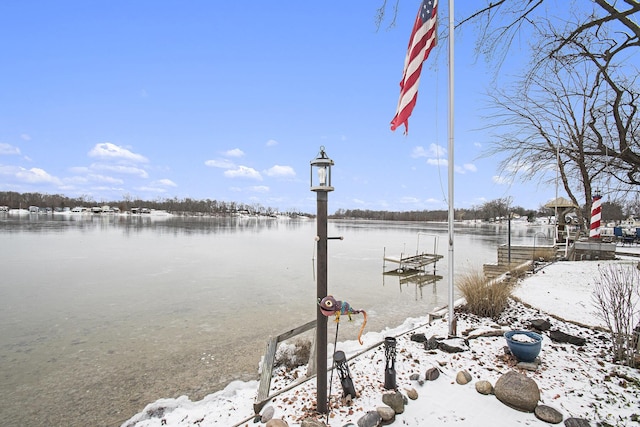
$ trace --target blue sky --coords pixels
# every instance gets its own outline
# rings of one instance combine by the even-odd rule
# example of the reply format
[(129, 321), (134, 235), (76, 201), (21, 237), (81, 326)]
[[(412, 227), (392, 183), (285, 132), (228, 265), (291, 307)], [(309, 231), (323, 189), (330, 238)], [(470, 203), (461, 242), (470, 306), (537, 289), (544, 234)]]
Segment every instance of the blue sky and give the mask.
[[(339, 209), (404, 210), (447, 209), (447, 69), (445, 49), (434, 51), (423, 69), (417, 106), (410, 120), (410, 135), (390, 131), (389, 123), (394, 116), (406, 47), (420, 1), (401, 0), (395, 28), (387, 29), (392, 11), (377, 31), (374, 14), (383, 1), (231, 1), (59, 1), (7, 1), (0, 3), (0, 44), (2, 75), (0, 82), (0, 191), (35, 192), (89, 197), (99, 202), (130, 197), (148, 199), (184, 197), (259, 204), (284, 210), (315, 211), (315, 194), (309, 190), (309, 163), (323, 145), (334, 162), (332, 181), (335, 191), (329, 194), (329, 212)], [(493, 71), (474, 55), (475, 34), (472, 27), (456, 33), (455, 82), (455, 208), (470, 208), (500, 197), (512, 197), (515, 205), (536, 209), (555, 196), (555, 188), (504, 182), (497, 174), (497, 158), (479, 158), (490, 137), (482, 128), (482, 112)], [(501, 82), (525, 65), (526, 47), (515, 46), (497, 81)], [(465, 1), (456, 3), (456, 19), (466, 16), (473, 8)], [(441, 1), (440, 16), (446, 21), (447, 1)]]

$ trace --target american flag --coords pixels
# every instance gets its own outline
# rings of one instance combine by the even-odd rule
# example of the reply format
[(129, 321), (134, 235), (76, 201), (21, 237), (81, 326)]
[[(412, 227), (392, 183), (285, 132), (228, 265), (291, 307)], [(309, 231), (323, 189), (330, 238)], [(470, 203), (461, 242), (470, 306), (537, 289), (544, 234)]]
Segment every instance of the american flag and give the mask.
[(395, 131), (400, 125), (404, 124), (405, 128), (405, 135), (408, 131), (408, 119), (411, 114), (416, 103), (418, 91), (419, 80), (423, 62), (426, 60), (431, 50), (436, 44), (437, 4), (437, 0), (423, 0), (414, 24), (410, 39), (404, 66), (403, 75), (400, 85), (400, 96), (395, 116), (391, 122), (391, 130)]

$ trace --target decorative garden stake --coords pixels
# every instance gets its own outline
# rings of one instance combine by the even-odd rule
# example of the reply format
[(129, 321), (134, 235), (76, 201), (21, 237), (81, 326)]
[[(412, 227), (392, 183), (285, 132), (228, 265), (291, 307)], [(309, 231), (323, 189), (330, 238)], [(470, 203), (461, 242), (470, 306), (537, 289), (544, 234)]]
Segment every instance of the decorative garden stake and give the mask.
[(365, 310), (354, 310), (348, 302), (336, 300), (331, 294), (318, 301), (321, 313), (325, 316), (335, 316), (335, 322), (339, 323), (341, 315), (347, 315), (350, 321), (352, 320), (351, 314), (363, 314), (363, 322), (358, 335), (358, 340), (360, 345), (363, 345), (362, 335), (367, 322), (367, 314)]
[(336, 351), (333, 356), (334, 360), (334, 365), (338, 372), (340, 379), (343, 391), (343, 398), (350, 394), (351, 398), (356, 398), (356, 393), (352, 378), (351, 378), (346, 359), (345, 353), (342, 351)]
[(396, 372), (395, 368), (396, 350), (396, 339), (392, 337), (386, 337), (384, 342), (385, 348), (385, 353), (386, 363), (385, 370), (384, 389), (396, 389)]

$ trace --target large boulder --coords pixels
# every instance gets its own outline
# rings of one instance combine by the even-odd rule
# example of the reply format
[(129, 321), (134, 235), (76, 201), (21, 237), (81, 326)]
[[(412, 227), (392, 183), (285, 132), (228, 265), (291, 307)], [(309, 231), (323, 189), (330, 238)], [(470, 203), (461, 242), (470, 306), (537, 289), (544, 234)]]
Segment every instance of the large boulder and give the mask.
[(499, 378), (494, 387), (494, 393), (497, 399), (506, 405), (523, 412), (533, 412), (538, 404), (540, 397), (540, 392), (537, 383), (532, 379), (515, 371), (510, 371)]

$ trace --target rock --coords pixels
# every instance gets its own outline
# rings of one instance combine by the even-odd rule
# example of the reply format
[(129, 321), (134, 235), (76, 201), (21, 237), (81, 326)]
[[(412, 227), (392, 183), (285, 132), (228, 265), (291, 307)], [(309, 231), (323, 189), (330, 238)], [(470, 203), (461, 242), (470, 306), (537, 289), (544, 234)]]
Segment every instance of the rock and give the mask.
[(525, 412), (533, 412), (538, 405), (540, 398), (540, 392), (537, 383), (532, 379), (515, 371), (510, 371), (499, 378), (495, 384), (494, 391), (496, 398), (506, 405), (518, 410)]
[(427, 370), (425, 374), (425, 380), (429, 381), (433, 381), (437, 379), (439, 377), (439, 373), (440, 373), (438, 369), (434, 367), (432, 367)]
[(357, 421), (358, 427), (375, 427), (380, 426), (382, 419), (377, 411), (369, 411)]
[(394, 410), (396, 414), (402, 414), (404, 411), (405, 402), (402, 393), (398, 392), (394, 392), (388, 393), (383, 394), (382, 399), (383, 402)]
[(424, 344), (425, 350), (434, 350), (438, 348), (439, 346), (439, 342), (435, 336), (433, 336), (427, 340)]
[(279, 419), (272, 419), (266, 423), (265, 426), (266, 427), (288, 427), (288, 423), (286, 421)]
[(265, 423), (272, 419), (275, 413), (275, 410), (273, 406), (267, 406), (264, 410), (261, 415), (260, 422)]
[(538, 369), (540, 362), (540, 358), (535, 358), (537, 359), (533, 362), (518, 362), (517, 367), (523, 369), (530, 371), (535, 371)]
[(538, 330), (539, 331), (546, 331), (550, 329), (551, 328), (551, 324), (548, 320), (544, 319), (535, 319), (530, 322), (530, 323), (533, 328)]
[(556, 331), (549, 331), (549, 335), (552, 340), (561, 343), (569, 343), (578, 346), (584, 346), (586, 343), (586, 339), (568, 334), (560, 331), (554, 330)]
[(301, 421), (300, 427), (327, 427), (325, 423), (312, 418), (307, 418)]
[(421, 333), (416, 333), (411, 335), (410, 340), (416, 342), (423, 343), (427, 341), (425, 334)]
[(546, 405), (538, 405), (534, 411), (536, 417), (541, 420), (547, 422), (551, 424), (558, 424), (563, 421), (563, 416), (560, 412), (553, 408)]
[(415, 373), (410, 375), (410, 380), (414, 381), (418, 381), (420, 378), (419, 374)]
[(382, 421), (385, 422), (389, 422), (394, 420), (395, 418), (395, 411), (391, 408), (387, 406), (382, 406), (375, 409), (380, 416)]
[(468, 335), (468, 339), (476, 339), (482, 337), (501, 337), (504, 335), (504, 331), (501, 329), (497, 329), (499, 330), (483, 331)]
[(408, 398), (412, 400), (417, 400), (418, 398), (418, 393), (416, 389), (415, 388), (411, 388), (409, 389), (405, 389), (406, 393)]
[(468, 344), (462, 339), (448, 339), (450, 340), (443, 341), (439, 343), (438, 348), (440, 350), (447, 353), (454, 353), (463, 352), (468, 350)]
[(477, 392), (484, 395), (488, 395), (493, 394), (494, 390), (492, 385), (489, 381), (483, 380), (482, 380), (475, 383), (475, 387)]
[(468, 371), (464, 370), (463, 371), (459, 371), (456, 376), (456, 382), (461, 385), (465, 385), (471, 381), (472, 377)]
[(583, 419), (579, 418), (569, 418), (564, 421), (564, 423), (565, 427), (591, 427), (591, 425), (588, 420)]

